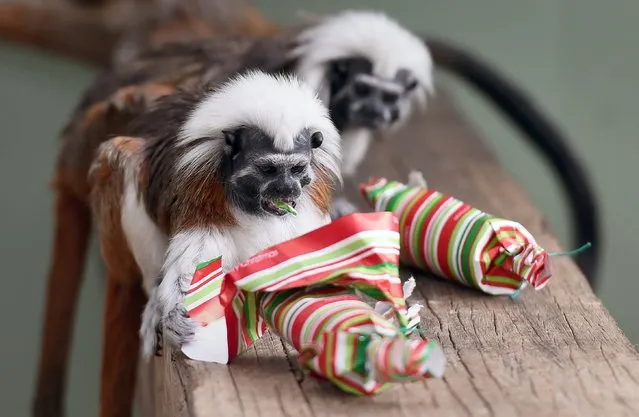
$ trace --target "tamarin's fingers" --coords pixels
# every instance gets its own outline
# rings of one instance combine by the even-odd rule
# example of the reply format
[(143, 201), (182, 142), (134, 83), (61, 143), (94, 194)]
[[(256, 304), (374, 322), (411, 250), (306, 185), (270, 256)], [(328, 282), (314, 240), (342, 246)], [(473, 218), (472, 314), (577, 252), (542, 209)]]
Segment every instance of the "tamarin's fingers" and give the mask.
[(120, 125), (125, 125), (131, 120), (131, 116), (149, 107), (154, 101), (175, 91), (175, 86), (167, 83), (149, 83), (140, 85), (131, 85), (121, 88), (102, 101), (92, 105), (84, 112), (83, 123), (85, 131), (102, 128), (104, 126), (110, 126), (113, 130), (113, 124)]
[(120, 90), (113, 95), (110, 101), (110, 104), (119, 110), (125, 110), (131, 106), (139, 103), (140, 104), (147, 106), (159, 98), (169, 94), (175, 91), (175, 86), (169, 84), (157, 83), (150, 83), (139, 86), (132, 86), (126, 87)]

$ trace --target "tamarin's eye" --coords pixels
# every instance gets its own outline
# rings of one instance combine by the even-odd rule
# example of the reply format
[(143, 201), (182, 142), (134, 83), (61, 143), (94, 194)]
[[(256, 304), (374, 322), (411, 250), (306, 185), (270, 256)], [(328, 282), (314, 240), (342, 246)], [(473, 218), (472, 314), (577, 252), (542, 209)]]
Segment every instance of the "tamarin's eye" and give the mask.
[(260, 166), (259, 169), (262, 174), (269, 175), (273, 175), (277, 173), (277, 167), (273, 165), (263, 165), (265, 166)]
[(340, 75), (344, 75), (348, 72), (349, 68), (348, 67), (348, 63), (347, 63), (343, 61), (337, 61), (335, 65), (335, 71)]
[(356, 95), (362, 97), (368, 96), (371, 92), (371, 88), (368, 85), (360, 83), (356, 83), (354, 87)]
[(311, 147), (314, 148), (318, 148), (322, 145), (323, 141), (323, 135), (320, 131), (316, 131), (318, 132), (313, 133), (310, 140), (311, 142)]
[(295, 174), (299, 174), (303, 173), (306, 167), (306, 165), (304, 164), (299, 164), (301, 165), (297, 165), (292, 168), (291, 169), (291, 173)]

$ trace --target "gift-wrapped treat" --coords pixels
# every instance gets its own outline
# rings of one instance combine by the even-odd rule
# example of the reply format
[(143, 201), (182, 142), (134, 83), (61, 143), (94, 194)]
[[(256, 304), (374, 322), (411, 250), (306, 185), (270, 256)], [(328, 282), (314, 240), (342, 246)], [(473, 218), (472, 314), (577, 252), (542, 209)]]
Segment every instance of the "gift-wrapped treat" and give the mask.
[(376, 177), (368, 183), (360, 186), (360, 191), (370, 206), (377, 212), (392, 212), (398, 217), (401, 237), (401, 261), (407, 264), (478, 289), (489, 294), (515, 294), (527, 284), (538, 290), (547, 284), (551, 276), (547, 252), (537, 244), (533, 236), (519, 223), (494, 216), (476, 209), (453, 197), (428, 188), (419, 175), (413, 172), (411, 181), (407, 184)]
[[(410, 336), (419, 323), (418, 306), (407, 307), (405, 290), (412, 291), (412, 285), (402, 285), (399, 275), (399, 236), (397, 219), (390, 213), (355, 213), (305, 235), (265, 250), (223, 275), (219, 258), (196, 272), (185, 303), (190, 316), (204, 324), (196, 334), (195, 340), (182, 348), (185, 354), (194, 359), (226, 363), (253, 344), (268, 327), (299, 351), (299, 364), (313, 375), (331, 381), (345, 391), (358, 395), (371, 395), (379, 392), (395, 381), (418, 380), (442, 376), (446, 361), (441, 348), (433, 341)], [(375, 308), (364, 301), (364, 296), (379, 301)]]

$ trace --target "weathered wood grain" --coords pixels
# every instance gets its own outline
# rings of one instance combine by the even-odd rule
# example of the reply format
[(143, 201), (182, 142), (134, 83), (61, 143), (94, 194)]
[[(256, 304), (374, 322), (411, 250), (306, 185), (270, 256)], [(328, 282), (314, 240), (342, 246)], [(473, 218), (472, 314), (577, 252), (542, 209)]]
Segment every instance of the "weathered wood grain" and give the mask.
[[(639, 416), (639, 356), (570, 259), (553, 258), (554, 279), (546, 288), (538, 292), (526, 291), (514, 302), (507, 297), (490, 297), (453, 283), (415, 273), (419, 290), (412, 299), (423, 304), (422, 327), (427, 335), (437, 340), (444, 348), (449, 362), (444, 379), (399, 385), (374, 398), (355, 398), (342, 393), (329, 384), (309, 378), (301, 380), (293, 351), (273, 336), (268, 336), (230, 366), (195, 363), (176, 353), (168, 354), (154, 363), (156, 380), (155, 411), (157, 416), (278, 416), (352, 417), (378, 415), (389, 417), (424, 415), (435, 416), (564, 416)], [(440, 94), (426, 117), (386, 142), (378, 143), (364, 165), (359, 180), (366, 180), (369, 174), (404, 180), (410, 169), (422, 169), (430, 186), (451, 194), (483, 210), (515, 220), (525, 225), (549, 252), (559, 249), (543, 218), (508, 174), (502, 170), (485, 145), (444, 94)], [(354, 184), (346, 184), (352, 200), (360, 201)]]

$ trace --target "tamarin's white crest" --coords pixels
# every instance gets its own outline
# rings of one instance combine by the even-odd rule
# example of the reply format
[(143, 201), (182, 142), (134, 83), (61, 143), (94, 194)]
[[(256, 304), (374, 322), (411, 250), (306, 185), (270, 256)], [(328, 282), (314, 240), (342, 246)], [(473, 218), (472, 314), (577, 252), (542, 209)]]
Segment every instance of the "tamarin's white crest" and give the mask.
[[(302, 82), (295, 76), (282, 75), (268, 76), (261, 72), (249, 71), (230, 80), (206, 96), (190, 114), (179, 135), (179, 144), (185, 147), (202, 137), (223, 137), (223, 131), (240, 126), (253, 126), (259, 129), (271, 139), (275, 148), (281, 151), (292, 151), (295, 147), (295, 141), (304, 129), (312, 129), (323, 132), (324, 140), (322, 146), (315, 151), (314, 157), (318, 164), (328, 170), (334, 178), (341, 181), (340, 166), (339, 134), (330, 119), (327, 109), (308, 84)], [(199, 168), (204, 159), (219, 164), (222, 159), (216, 157), (224, 152), (224, 141), (208, 141), (194, 147), (179, 161), (179, 168)]]
[(407, 70), (417, 83), (414, 93), (409, 96), (418, 104), (426, 104), (427, 93), (433, 92), (433, 61), (424, 41), (400, 25), (397, 21), (379, 11), (355, 11), (349, 10), (325, 18), (315, 25), (303, 31), (298, 37), (298, 45), (290, 54), (297, 60), (296, 73), (317, 90), (324, 101), (330, 102), (330, 74), (329, 69), (332, 63), (346, 59), (363, 58), (371, 63), (370, 74), (381, 79), (393, 80), (400, 70)]

